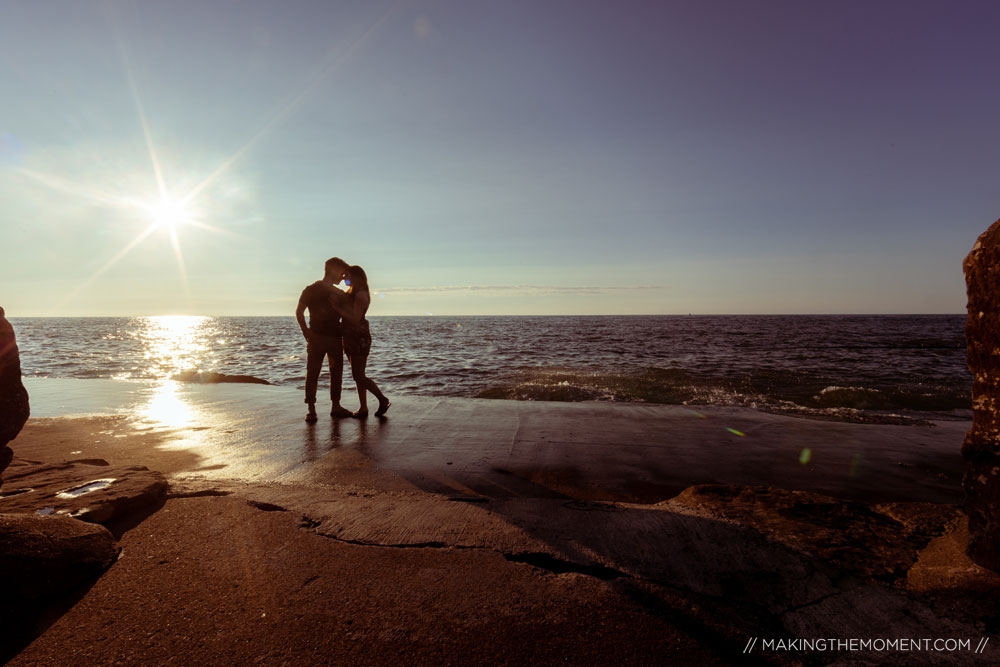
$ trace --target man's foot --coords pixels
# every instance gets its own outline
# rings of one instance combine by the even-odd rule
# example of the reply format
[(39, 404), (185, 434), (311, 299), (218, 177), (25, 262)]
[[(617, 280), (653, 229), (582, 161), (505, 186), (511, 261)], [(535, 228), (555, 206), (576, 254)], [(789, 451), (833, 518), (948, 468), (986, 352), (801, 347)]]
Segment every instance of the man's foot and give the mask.
[(359, 410), (351, 414), (352, 417), (359, 419), (363, 419), (368, 417), (369, 413), (367, 409), (365, 410)]
[(335, 406), (331, 411), (330, 415), (334, 418), (343, 418), (352, 417), (353, 413), (346, 409), (341, 406)]
[(315, 423), (318, 419), (317, 415), (315, 411), (309, 411), (305, 417), (305, 421), (308, 423)]
[(375, 413), (375, 416), (381, 416), (385, 414), (388, 410), (392, 403), (387, 399), (382, 400), (384, 401), (379, 401), (379, 406)]

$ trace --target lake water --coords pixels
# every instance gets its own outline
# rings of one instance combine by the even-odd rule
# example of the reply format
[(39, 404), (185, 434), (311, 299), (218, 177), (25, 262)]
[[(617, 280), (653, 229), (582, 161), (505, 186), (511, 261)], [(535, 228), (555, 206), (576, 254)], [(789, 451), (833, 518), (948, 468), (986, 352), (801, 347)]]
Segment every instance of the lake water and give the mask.
[[(970, 419), (971, 376), (965, 365), (964, 315), (916, 316), (807, 316), (371, 317), (373, 347), (367, 371), (389, 395), (404, 394), (568, 401), (586, 400), (735, 405), (851, 421), (910, 421), (928, 419)], [(123, 318), (13, 318), (26, 377), (170, 379), (187, 370), (254, 376), (275, 384), (302, 387), (305, 375), (305, 343), (292, 317), (167, 317)], [(349, 371), (345, 371), (345, 392), (353, 388)]]

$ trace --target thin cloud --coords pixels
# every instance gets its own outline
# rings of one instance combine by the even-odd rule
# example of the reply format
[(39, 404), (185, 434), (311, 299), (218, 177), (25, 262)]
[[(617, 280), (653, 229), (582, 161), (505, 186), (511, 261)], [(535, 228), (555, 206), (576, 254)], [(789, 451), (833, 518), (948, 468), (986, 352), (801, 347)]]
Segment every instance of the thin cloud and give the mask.
[(666, 286), (646, 285), (618, 286), (555, 286), (533, 285), (499, 286), (479, 285), (453, 286), (426, 286), (396, 287), (372, 290), (377, 293), (394, 294), (443, 294), (466, 293), (505, 295), (555, 295), (578, 294), (589, 295), (662, 289)]

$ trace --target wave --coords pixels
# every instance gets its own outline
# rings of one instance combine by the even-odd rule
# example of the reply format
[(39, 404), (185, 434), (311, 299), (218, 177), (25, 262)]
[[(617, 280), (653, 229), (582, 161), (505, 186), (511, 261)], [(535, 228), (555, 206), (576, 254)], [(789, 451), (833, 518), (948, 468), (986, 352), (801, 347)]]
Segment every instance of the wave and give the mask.
[(590, 400), (633, 401), (657, 403), (682, 404), (698, 397), (698, 392), (688, 372), (678, 369), (653, 369), (647, 372), (631, 374), (609, 374), (591, 371), (580, 371), (568, 369), (521, 369), (511, 383), (487, 388), (477, 393), (476, 398), (495, 398), (521, 400), (583, 401)]
[(476, 394), (476, 398), (546, 401), (615, 401), (686, 405), (730, 405), (855, 421), (885, 421), (887, 414), (876, 417), (868, 413), (917, 412), (953, 413), (952, 417), (967, 418), (965, 411), (971, 410), (971, 400), (967, 388), (963, 386), (902, 386), (880, 387), (842, 386), (799, 372), (764, 369), (727, 377), (716, 377), (680, 369), (656, 368), (628, 373), (604, 373), (563, 368), (524, 368), (513, 374), (506, 382), (485, 388)]
[(959, 409), (971, 407), (971, 394), (960, 394), (956, 392), (927, 392), (899, 387), (892, 389), (882, 389), (855, 387), (827, 386), (817, 395), (813, 397), (814, 407), (847, 407), (866, 410), (899, 410), (942, 411)]

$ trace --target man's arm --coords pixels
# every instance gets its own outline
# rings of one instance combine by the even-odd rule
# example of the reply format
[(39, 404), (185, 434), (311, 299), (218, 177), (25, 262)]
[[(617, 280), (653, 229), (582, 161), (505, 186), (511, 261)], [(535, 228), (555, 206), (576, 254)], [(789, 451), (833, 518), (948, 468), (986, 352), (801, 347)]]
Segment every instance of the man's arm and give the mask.
[(330, 305), (339, 316), (348, 320), (351, 320), (353, 316), (353, 312), (346, 307), (346, 293), (338, 289), (337, 287), (335, 292), (331, 291), (330, 296)]
[(299, 326), (304, 336), (309, 341), (311, 337), (311, 332), (306, 322), (304, 313), (306, 308), (305, 304), (300, 300), (297, 306), (295, 314)]

